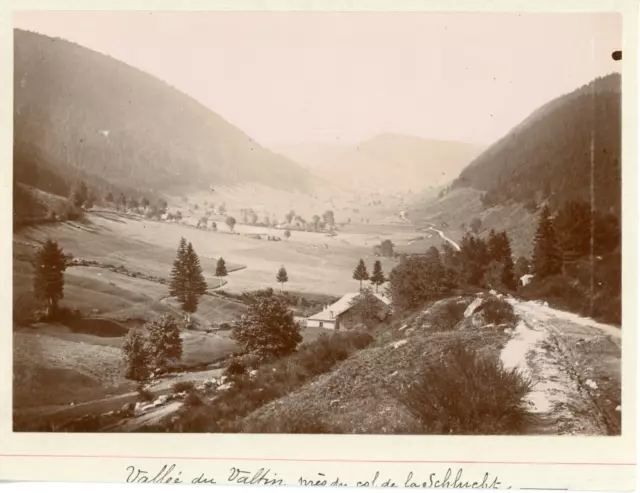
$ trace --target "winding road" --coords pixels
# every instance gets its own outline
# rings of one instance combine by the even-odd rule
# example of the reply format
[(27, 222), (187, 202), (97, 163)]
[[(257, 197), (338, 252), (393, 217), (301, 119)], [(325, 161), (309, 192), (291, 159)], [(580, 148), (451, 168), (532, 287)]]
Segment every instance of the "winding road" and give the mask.
[[(445, 241), (451, 245), (456, 251), (460, 251), (461, 249), (458, 243), (449, 238), (440, 230), (436, 228), (434, 224), (428, 223), (427, 231), (431, 231), (436, 233)], [(405, 222), (409, 223), (411, 222), (406, 216), (406, 211), (401, 211), (399, 217)]]

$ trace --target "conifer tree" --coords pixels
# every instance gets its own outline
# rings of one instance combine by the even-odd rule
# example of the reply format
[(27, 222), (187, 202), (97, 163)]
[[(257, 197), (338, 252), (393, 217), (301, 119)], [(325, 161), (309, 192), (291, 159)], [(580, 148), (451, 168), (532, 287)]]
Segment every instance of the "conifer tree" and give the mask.
[(34, 294), (36, 298), (45, 302), (46, 312), (46, 316), (49, 317), (55, 314), (57, 310), (59, 300), (63, 298), (64, 294), (64, 272), (66, 269), (66, 259), (62, 250), (55, 241), (47, 240), (42, 247), (38, 250), (33, 263), (34, 268), (33, 287)]
[(226, 266), (225, 260), (221, 257), (218, 261), (216, 267), (215, 276), (219, 278), (220, 282), (220, 286), (218, 287), (222, 287), (222, 278), (227, 276), (228, 272)]
[(190, 320), (189, 315), (197, 310), (198, 303), (200, 296), (206, 292), (207, 286), (202, 270), (199, 259), (190, 241), (187, 245), (184, 257), (184, 301), (182, 301), (182, 308), (187, 314), (187, 321)]
[(504, 286), (510, 290), (515, 290), (517, 286), (517, 281), (515, 275), (515, 270), (511, 248), (510, 241), (505, 230), (498, 235), (501, 241), (500, 242), (503, 267), (501, 279)]
[(81, 180), (74, 183), (70, 191), (69, 200), (74, 207), (80, 207), (84, 206), (89, 196), (89, 191), (87, 186), (85, 182)]
[(353, 273), (353, 279), (354, 279), (360, 282), (360, 291), (362, 291), (362, 281), (370, 279), (363, 259), (360, 259), (358, 264)]
[(185, 269), (186, 241), (184, 237), (181, 237), (171, 273), (170, 290), (170, 296), (175, 297), (182, 303), (185, 299)]
[(374, 263), (373, 269), (370, 281), (375, 287), (377, 294), (379, 286), (380, 286), (386, 282), (386, 279), (383, 272), (380, 260), (376, 260)]
[(558, 274), (562, 271), (562, 253), (559, 245), (550, 211), (547, 205), (542, 210), (539, 217), (537, 229), (534, 239), (534, 247), (532, 263), (533, 265), (533, 274), (539, 279)]
[(282, 291), (284, 283), (288, 282), (288, 275), (286, 270), (283, 265), (279, 270), (276, 278), (278, 283), (282, 284), (281, 285), (280, 293), (282, 294)]

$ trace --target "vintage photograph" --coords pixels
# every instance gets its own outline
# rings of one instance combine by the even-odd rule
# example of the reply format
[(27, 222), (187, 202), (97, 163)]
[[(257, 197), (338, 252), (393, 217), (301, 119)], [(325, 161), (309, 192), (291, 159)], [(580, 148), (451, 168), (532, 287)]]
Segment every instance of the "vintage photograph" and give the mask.
[(622, 216), (621, 102), (622, 16), (616, 13), (260, 12), (61, 11), (16, 11), (13, 16), (13, 431), (20, 432), (365, 434), (376, 435), (529, 435), (617, 436), (621, 434)]

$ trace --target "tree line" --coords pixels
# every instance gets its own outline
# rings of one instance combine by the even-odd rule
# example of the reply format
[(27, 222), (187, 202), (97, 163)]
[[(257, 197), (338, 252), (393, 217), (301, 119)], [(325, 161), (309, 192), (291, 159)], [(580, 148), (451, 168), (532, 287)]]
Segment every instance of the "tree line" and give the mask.
[[(520, 257), (514, 261), (509, 236), (505, 231), (491, 230), (485, 238), (468, 231), (460, 242), (460, 252), (446, 242), (441, 249), (432, 246), (424, 255), (402, 255), (398, 265), (390, 272), (388, 292), (395, 305), (404, 308), (416, 307), (427, 301), (451, 294), (455, 289), (474, 288), (493, 289), (500, 292), (516, 292), (519, 287), (519, 279), (528, 274), (532, 275), (531, 283), (524, 291), (543, 297), (552, 297), (562, 305), (581, 313), (592, 315), (594, 297), (598, 297), (597, 289), (619, 300), (620, 292), (619, 254), (621, 234), (617, 216), (596, 211), (587, 202), (569, 201), (554, 214), (547, 205), (539, 213), (532, 249), (532, 258)], [(354, 279), (368, 278), (362, 261), (354, 273)], [(619, 302), (612, 307), (611, 322), (619, 318)], [(585, 313), (585, 299), (590, 299), (589, 311)], [(568, 296), (573, 296), (576, 300), (568, 301)]]

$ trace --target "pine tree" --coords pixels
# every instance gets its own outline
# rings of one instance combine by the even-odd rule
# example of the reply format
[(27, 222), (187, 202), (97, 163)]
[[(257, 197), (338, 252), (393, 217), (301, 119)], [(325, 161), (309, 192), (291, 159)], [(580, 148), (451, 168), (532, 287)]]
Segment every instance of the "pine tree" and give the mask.
[(87, 186), (84, 181), (80, 180), (80, 181), (75, 182), (70, 191), (69, 200), (74, 207), (80, 207), (84, 206), (89, 196), (89, 191)]
[(288, 275), (286, 270), (283, 265), (279, 270), (276, 278), (278, 283), (282, 284), (281, 285), (280, 293), (282, 293), (282, 291), (284, 283), (288, 282)]
[(515, 291), (517, 287), (517, 282), (514, 271), (514, 263), (511, 257), (505, 259), (503, 263), (503, 267), (501, 279), (504, 286), (511, 291)]
[(189, 315), (197, 310), (198, 303), (200, 296), (206, 292), (207, 286), (202, 270), (199, 259), (190, 241), (187, 245), (184, 257), (184, 299), (182, 302), (182, 308), (187, 314), (187, 321), (190, 320)]
[(186, 241), (184, 237), (181, 237), (171, 273), (170, 290), (170, 296), (175, 297), (182, 303), (183, 303), (186, 297), (185, 276), (185, 269)]
[(125, 378), (139, 382), (146, 381), (150, 375), (150, 368), (151, 358), (145, 338), (142, 332), (136, 329), (131, 329), (128, 333), (122, 346), (123, 356), (125, 364)]
[(33, 290), (36, 298), (45, 302), (46, 310), (46, 316), (49, 317), (55, 314), (57, 310), (59, 300), (63, 298), (64, 294), (64, 272), (66, 269), (66, 259), (62, 250), (55, 241), (47, 240), (41, 248), (37, 251), (34, 261), (34, 267)]
[(374, 263), (373, 269), (370, 281), (375, 287), (377, 294), (379, 286), (385, 283), (386, 279), (383, 272), (380, 260), (376, 260)]
[(218, 287), (222, 287), (222, 278), (227, 276), (228, 272), (226, 266), (225, 260), (221, 257), (218, 261), (216, 267), (215, 276), (219, 278), (220, 282), (220, 286)]
[(146, 325), (149, 335), (149, 350), (151, 361), (155, 368), (164, 372), (170, 363), (179, 361), (182, 357), (183, 352), (182, 341), (180, 335), (180, 331), (174, 318), (170, 315), (164, 315)]
[(362, 281), (370, 279), (363, 259), (360, 259), (358, 264), (353, 273), (353, 279), (354, 279), (360, 282), (360, 291), (362, 291)]
[(502, 261), (501, 246), (501, 238), (497, 235), (495, 230), (492, 228), (490, 231), (486, 242), (487, 244), (488, 253), (490, 260)]
[(517, 287), (517, 282), (514, 271), (515, 270), (510, 242), (510, 240), (505, 230), (499, 234), (500, 242), (503, 267), (501, 279), (504, 286), (508, 289), (514, 291)]
[(548, 276), (559, 274), (562, 269), (562, 252), (559, 245), (550, 211), (547, 205), (542, 210), (539, 217), (537, 229), (534, 239), (534, 248), (532, 261), (534, 274), (538, 279), (542, 279)]
[(523, 276), (529, 274), (531, 269), (530, 266), (530, 262), (526, 257), (520, 256), (517, 260), (514, 267), (515, 273), (516, 278), (519, 279)]

